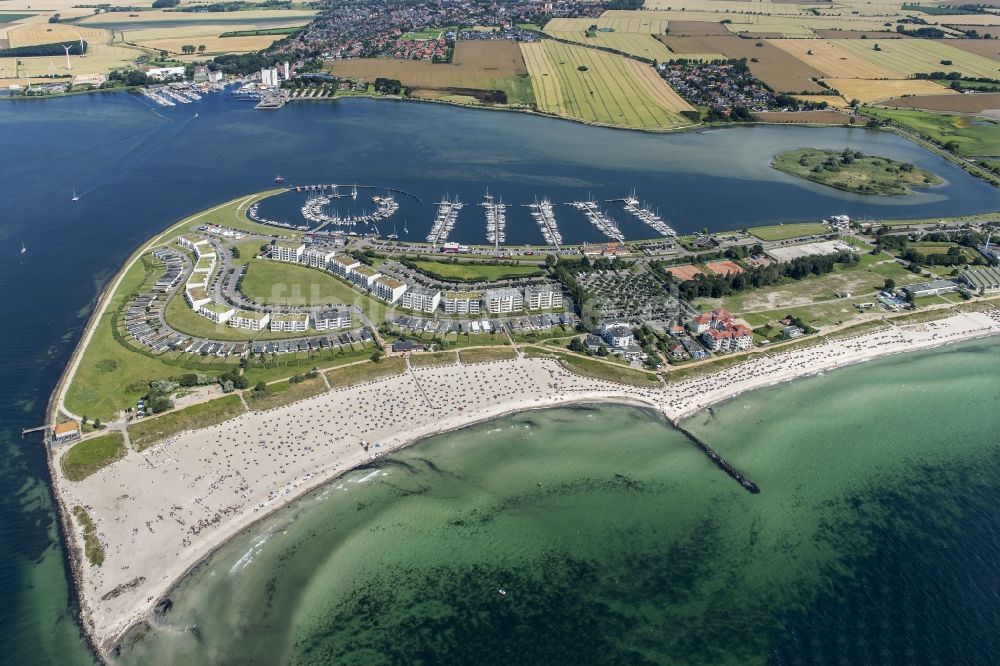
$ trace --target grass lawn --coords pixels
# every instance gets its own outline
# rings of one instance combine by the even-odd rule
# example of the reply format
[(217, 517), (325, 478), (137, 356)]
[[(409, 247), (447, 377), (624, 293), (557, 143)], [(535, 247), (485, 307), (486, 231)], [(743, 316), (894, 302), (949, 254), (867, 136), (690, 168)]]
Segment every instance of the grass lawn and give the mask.
[(302, 374), (313, 369), (326, 369), (366, 359), (371, 355), (371, 343), (356, 350), (344, 350), (307, 353), (303, 352), (272, 355), (262, 360), (258, 357), (250, 358), (243, 374), (252, 386), (261, 381), (270, 382), (285, 378), (295, 374)]
[(490, 264), (486, 265), (428, 261), (417, 261), (413, 264), (421, 271), (438, 279), (476, 282), (474, 281), (489, 281), (520, 277), (538, 276), (543, 275), (544, 271), (538, 267), (536, 262), (529, 265), (511, 266)]
[(823, 235), (831, 233), (829, 226), (821, 223), (799, 223), (795, 224), (773, 225), (748, 228), (749, 233), (764, 241), (772, 241), (785, 240), (804, 236)]
[(660, 383), (655, 374), (648, 372), (633, 369), (624, 365), (608, 363), (576, 355), (553, 352), (552, 355), (559, 359), (563, 366), (570, 371), (587, 377), (647, 388), (659, 387)]
[(65, 477), (71, 481), (80, 481), (126, 455), (126, 449), (123, 436), (120, 432), (110, 432), (106, 434), (84, 440), (72, 446), (61, 459), (60, 463)]
[(425, 353), (413, 354), (410, 358), (410, 365), (416, 368), (447, 365), (453, 365), (457, 363), (456, 351), (442, 351), (444, 352)]
[(895, 110), (864, 107), (864, 113), (880, 119), (891, 121), (920, 133), (943, 145), (953, 141), (957, 144), (957, 153), (968, 156), (1000, 156), (1000, 124), (985, 119), (912, 110)]
[(406, 370), (405, 359), (401, 357), (381, 358), (377, 363), (370, 361), (331, 370), (326, 374), (332, 388), (343, 388), (392, 376), (401, 374)]
[(260, 303), (279, 305), (311, 306), (325, 304), (353, 304), (370, 298), (332, 275), (314, 268), (266, 259), (250, 259), (247, 263), (247, 270), (242, 280), (240, 289), (246, 296)]
[[(923, 255), (936, 254), (947, 254), (952, 247), (959, 247), (963, 256), (970, 262), (980, 256), (978, 252), (953, 242), (943, 242), (917, 241), (908, 243), (907, 247), (915, 250)], [(948, 268), (943, 266), (939, 268)]]
[(472, 364), (503, 360), (511, 360), (517, 357), (516, 351), (513, 348), (509, 347), (496, 347), (467, 349), (459, 351), (459, 356), (463, 364)]
[(252, 240), (248, 241), (241, 241), (234, 246), (239, 250), (240, 257), (232, 259), (233, 265), (244, 265), (260, 253), (260, 248), (263, 243), (258, 240)]
[(243, 395), (248, 405), (251, 410), (264, 411), (290, 404), (296, 401), (316, 396), (324, 392), (328, 389), (320, 376), (293, 384), (287, 381), (268, 385), (266, 391), (262, 393), (252, 390), (245, 391)]
[(96, 534), (96, 530), (92, 520), (86, 510), (82, 506), (76, 505), (72, 510), (74, 516), (82, 528), (84, 540), (84, 552), (88, 562), (94, 566), (101, 566), (105, 558), (105, 554), (102, 546)]
[(239, 395), (231, 395), (195, 405), (159, 416), (136, 421), (127, 427), (133, 450), (142, 451), (155, 443), (184, 431), (204, 428), (218, 424), (244, 413), (246, 409)]

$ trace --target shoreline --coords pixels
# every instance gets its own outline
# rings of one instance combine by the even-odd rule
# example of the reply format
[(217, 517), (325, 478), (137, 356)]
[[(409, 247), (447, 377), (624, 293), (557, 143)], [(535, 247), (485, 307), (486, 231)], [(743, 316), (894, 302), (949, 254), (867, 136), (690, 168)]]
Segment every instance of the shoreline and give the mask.
[[(373, 382), (327, 392), (268, 412), (248, 412), (220, 426), (182, 433), (139, 454), (134, 452), (80, 483), (71, 483), (52, 472), (54, 490), (61, 511), (80, 503), (90, 510), (109, 558), (102, 569), (109, 570), (120, 552), (128, 563), (121, 572), (93, 571), (80, 558), (80, 531), (72, 527), (67, 535), (68, 550), (79, 562), (74, 583), (82, 626), (100, 658), (105, 660), (136, 625), (148, 621), (161, 601), (195, 568), (235, 536), (317, 488), (377, 458), (431, 437), (522, 411), (589, 403), (627, 404), (657, 411), (675, 427), (693, 414), (756, 389), (768, 387), (888, 355), (928, 349), (1000, 334), (1000, 313), (957, 313), (941, 320), (881, 329), (796, 350), (751, 359), (717, 372), (657, 388), (644, 389), (576, 376), (551, 359), (537, 358), (417, 369)], [(349, 440), (342, 446), (321, 437), (317, 440), (334, 448), (303, 477), (281, 467), (268, 468), (271, 494), (252, 487), (268, 475), (249, 476), (254, 468), (239, 471), (249, 474), (241, 488), (246, 500), (236, 509), (213, 509), (215, 486), (224, 482), (224, 476), (199, 485), (180, 482), (210, 464), (196, 456), (208, 448), (234, 457), (247, 447), (225, 443), (245, 432), (267, 445), (260, 450), (283, 454), (302, 438), (288, 431), (314, 410), (348, 405), (347, 418), (338, 410), (342, 423), (370, 424), (361, 409), (377, 406), (370, 401), (404, 393), (410, 401), (402, 411), (424, 407), (416, 421), (386, 419), (374, 429), (337, 438)], [(178, 509), (215, 516), (205, 535), (192, 538), (173, 526), (173, 534), (148, 537), (141, 546), (128, 545), (129, 535), (137, 533), (143, 523), (132, 512), (145, 510), (168, 512)], [(427, 409), (416, 390), (430, 382), (438, 383), (430, 392), (441, 405)], [(130, 491), (148, 496), (149, 505), (127, 506)], [(379, 442), (378, 456), (359, 450), (358, 442)], [(162, 549), (179, 546), (183, 548), (172, 556), (157, 556)], [(113, 495), (112, 483), (122, 480), (123, 495)], [(185, 528), (188, 517), (179, 512), (171, 516)], [(55, 466), (64, 450), (54, 450), (49, 462)], [(482, 395), (469, 395), (465, 387), (478, 385)], [(151, 482), (167, 489), (142, 491)], [(175, 478), (164, 468), (175, 464)], [(379, 418), (375, 412), (368, 411), (369, 420)], [(130, 587), (143, 574), (142, 582)]]

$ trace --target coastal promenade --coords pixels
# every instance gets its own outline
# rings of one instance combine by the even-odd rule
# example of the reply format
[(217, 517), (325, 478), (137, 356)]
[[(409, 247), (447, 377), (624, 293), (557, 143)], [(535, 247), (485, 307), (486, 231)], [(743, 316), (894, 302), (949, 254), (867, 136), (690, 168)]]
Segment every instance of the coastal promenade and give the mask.
[[(412, 369), (399, 375), (328, 392), (266, 412), (250, 411), (219, 425), (179, 434), (139, 453), (130, 451), (125, 457), (78, 483), (53, 475), (57, 498), (66, 510), (80, 504), (90, 513), (107, 557), (100, 568), (81, 564), (77, 578), (83, 626), (105, 656), (130, 627), (145, 620), (178, 580), (220, 545), (262, 517), (349, 470), (376, 463), (378, 458), (420, 439), (517, 411), (588, 402), (618, 402), (650, 407), (675, 424), (705, 407), (751, 390), (894, 353), (918, 350), (1000, 333), (1000, 311), (961, 313), (925, 323), (886, 327), (849, 337), (832, 338), (808, 347), (759, 356), (717, 372), (667, 384), (664, 388), (641, 388), (581, 377), (551, 359), (519, 357), (511, 360)], [(66, 449), (54, 452), (55, 469)], [(75, 529), (69, 538), (80, 541)]]

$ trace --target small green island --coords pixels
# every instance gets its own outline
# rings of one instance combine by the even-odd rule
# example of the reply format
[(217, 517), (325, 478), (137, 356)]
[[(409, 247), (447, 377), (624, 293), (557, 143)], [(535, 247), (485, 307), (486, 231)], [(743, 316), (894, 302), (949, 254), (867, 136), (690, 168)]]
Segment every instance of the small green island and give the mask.
[(925, 187), (943, 183), (942, 179), (936, 175), (909, 163), (902, 162), (879, 156), (870, 156), (848, 148), (841, 151), (811, 148), (801, 148), (777, 154), (773, 159), (772, 166), (782, 172), (835, 188), (855, 193), (877, 195), (896, 195), (912, 193), (914, 187)]

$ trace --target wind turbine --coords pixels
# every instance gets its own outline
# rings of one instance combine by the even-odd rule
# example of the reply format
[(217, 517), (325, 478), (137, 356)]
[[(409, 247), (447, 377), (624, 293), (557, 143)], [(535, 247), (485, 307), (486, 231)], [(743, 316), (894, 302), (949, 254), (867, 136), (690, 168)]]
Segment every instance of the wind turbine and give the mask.
[(69, 52), (72, 47), (68, 45), (63, 45), (63, 47), (66, 53), (67, 70), (71, 70), (71, 62), (69, 56)]
[(80, 40), (80, 52), (81, 50), (80, 56), (85, 58), (86, 54), (84, 40), (81, 34), (77, 33)]
[(52, 76), (55, 72), (55, 67), (50, 57), (49, 66), (49, 72)]

